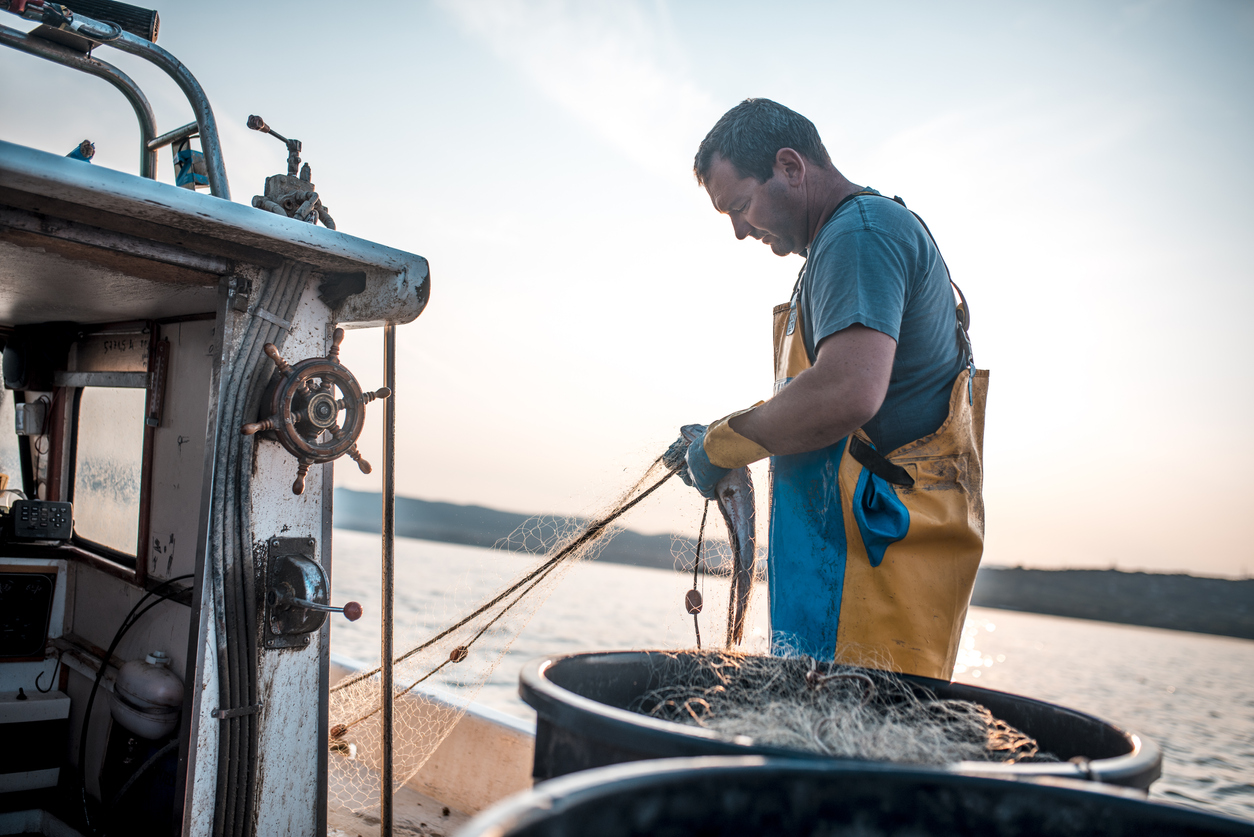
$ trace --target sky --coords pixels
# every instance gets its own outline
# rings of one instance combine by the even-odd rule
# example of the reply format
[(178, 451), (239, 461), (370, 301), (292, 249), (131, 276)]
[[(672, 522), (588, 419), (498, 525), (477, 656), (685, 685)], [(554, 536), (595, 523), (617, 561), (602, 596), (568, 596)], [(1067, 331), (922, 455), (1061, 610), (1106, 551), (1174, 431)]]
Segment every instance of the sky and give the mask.
[[(772, 97), (814, 120), (837, 167), (854, 182), (901, 196), (926, 219), (971, 307), (976, 363), (992, 371), (985, 446), (986, 563), (1009, 566), (1111, 568), (1247, 577), (1254, 569), (1249, 529), (1254, 443), (1251, 439), (1254, 271), (1247, 254), (1254, 178), (1254, 5), (1245, 2), (865, 3), (423, 1), (354, 7), (332, 2), (165, 2), (159, 43), (183, 61), (206, 88), (219, 122), (233, 198), (245, 204), (286, 161), (281, 143), (244, 127), (250, 113), (304, 144), (303, 156), (339, 230), (427, 257), (432, 271), (429, 309), (398, 332), (398, 491), (405, 495), (533, 513), (591, 514), (614, 500), (675, 437), (680, 424), (709, 422), (771, 393), (770, 308), (786, 301), (802, 261), (736, 238), (690, 174), (696, 145), (723, 112), (748, 96)], [(136, 172), (138, 131), (127, 103), (105, 83), (9, 50), (0, 51), (0, 138), (64, 154), (86, 136), (97, 144), (96, 164)], [(670, 484), (626, 523), (637, 530), (695, 533), (701, 508), (692, 490)], [(130, 72), (153, 100), (160, 132), (192, 120), (174, 83), (133, 57), (102, 48), (97, 54)], [(369, 389), (381, 384), (381, 331), (351, 331), (342, 356)], [(337, 485), (377, 491), (379, 472), (363, 477), (351, 463), (336, 469)], [(361, 449), (377, 462), (380, 440), (376, 410)], [(766, 469), (754, 467), (761, 500), (767, 493)], [(172, 181), (168, 151), (161, 154), (160, 179)], [(31, 25), (6, 14), (0, 24), (26, 30)]]

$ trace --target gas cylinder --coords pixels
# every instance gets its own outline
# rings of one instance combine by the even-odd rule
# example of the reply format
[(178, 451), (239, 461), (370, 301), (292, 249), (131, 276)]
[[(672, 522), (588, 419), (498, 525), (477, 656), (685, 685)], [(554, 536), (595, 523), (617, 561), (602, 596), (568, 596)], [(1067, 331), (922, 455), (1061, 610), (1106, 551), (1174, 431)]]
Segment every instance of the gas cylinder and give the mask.
[(160, 739), (172, 733), (176, 727), (182, 704), (184, 687), (179, 677), (169, 670), (170, 659), (163, 651), (157, 650), (147, 655), (145, 661), (131, 660), (122, 666), (116, 679), (110, 703), (112, 717), (135, 735), (149, 739)]

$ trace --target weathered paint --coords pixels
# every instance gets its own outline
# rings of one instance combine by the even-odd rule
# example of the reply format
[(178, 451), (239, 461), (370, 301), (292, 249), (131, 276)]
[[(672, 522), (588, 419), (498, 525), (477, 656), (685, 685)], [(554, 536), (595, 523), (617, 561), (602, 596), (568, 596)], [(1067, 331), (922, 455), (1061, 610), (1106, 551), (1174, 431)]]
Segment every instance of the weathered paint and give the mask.
[[(320, 682), (321, 632), (312, 632), (307, 646), (289, 649), (260, 649), (258, 667), (258, 695), (263, 704), (258, 749), (256, 834), (314, 835), (317, 822), (318, 776), (317, 770), (319, 750), (325, 746), (318, 736), (319, 693), (327, 685)], [(308, 537), (317, 543), (316, 558), (323, 564), (322, 479), (308, 479), (304, 494), (294, 495), (291, 488), (297, 462), (275, 441), (257, 439), (250, 501), (253, 542), (259, 545), (274, 537)], [(291, 362), (325, 354), (329, 347), (325, 328), (331, 313), (318, 297), (316, 284), (310, 283), (301, 298), (282, 352)]]
[[(327, 272), (365, 272), (366, 288), (340, 305), (336, 318), (344, 327), (376, 326), (387, 320), (400, 324), (411, 322), (422, 312), (428, 298), (429, 270), (424, 258), (357, 237), (169, 185), (0, 141), (0, 181), (8, 189), (73, 203), (93, 228), (146, 235), (159, 243), (224, 258), (239, 264), (273, 268), (286, 259), (303, 262)], [(129, 285), (132, 292), (146, 280), (153, 282), (177, 282), (172, 265), (120, 254), (126, 269), (108, 268), (105, 275)], [(106, 262), (106, 251), (92, 247), (91, 261)], [(8, 234), (32, 236), (51, 242), (52, 238), (18, 230)], [(79, 281), (80, 290), (93, 288), (92, 281)], [(45, 207), (21, 207), (29, 210), (47, 212)], [(213, 294), (208, 304), (190, 310), (209, 310)], [(123, 318), (106, 315), (95, 322)], [(204, 281), (184, 276), (184, 282)], [(12, 248), (16, 257), (23, 248)]]
[(217, 639), (212, 596), (212, 585), (204, 584), (202, 591), (199, 615), (199, 633), (204, 639), (198, 661), (198, 682), (192, 692), (192, 717), (191, 734), (195, 744), (192, 754), (193, 760), (189, 765), (189, 791), (185, 806), (189, 813), (183, 817), (183, 837), (207, 837), (212, 831), (215, 804), (220, 722), (211, 714), (219, 709), (219, 693), (217, 684), (218, 662), (216, 651)]
[(161, 326), (160, 336), (171, 341), (164, 412), (161, 425), (154, 430), (153, 465), (150, 500), (152, 506), (148, 539), (148, 578), (166, 579), (194, 572), (198, 521), (203, 481), (208, 392), (211, 384), (216, 325), (214, 320), (199, 320)]

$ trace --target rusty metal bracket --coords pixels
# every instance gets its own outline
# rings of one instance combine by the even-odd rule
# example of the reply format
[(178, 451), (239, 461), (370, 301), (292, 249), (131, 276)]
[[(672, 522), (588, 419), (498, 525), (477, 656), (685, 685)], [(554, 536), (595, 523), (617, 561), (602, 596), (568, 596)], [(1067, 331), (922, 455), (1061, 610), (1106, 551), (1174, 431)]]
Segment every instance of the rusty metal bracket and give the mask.
[(251, 314), (278, 326), (286, 331), (290, 331), (292, 326), (290, 322), (281, 318), (262, 308), (258, 304), (247, 309), (247, 313)]
[(263, 706), (265, 702), (260, 702), (246, 707), (224, 710), (221, 709), (215, 710), (211, 713), (213, 717), (219, 720), (228, 720), (232, 718), (240, 717), (258, 713)]
[(170, 342), (167, 337), (160, 340), (150, 339), (150, 353), (148, 365), (148, 387), (145, 423), (147, 427), (159, 427), (163, 418), (169, 362)]

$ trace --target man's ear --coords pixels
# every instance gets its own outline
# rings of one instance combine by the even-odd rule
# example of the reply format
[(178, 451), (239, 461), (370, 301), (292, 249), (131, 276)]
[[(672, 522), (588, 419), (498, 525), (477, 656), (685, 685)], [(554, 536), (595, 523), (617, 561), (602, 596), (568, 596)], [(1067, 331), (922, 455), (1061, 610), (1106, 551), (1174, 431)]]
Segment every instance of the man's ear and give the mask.
[(804, 158), (798, 152), (791, 148), (780, 148), (776, 155), (775, 166), (776, 171), (781, 171), (788, 186), (797, 187), (805, 180), (806, 166)]

